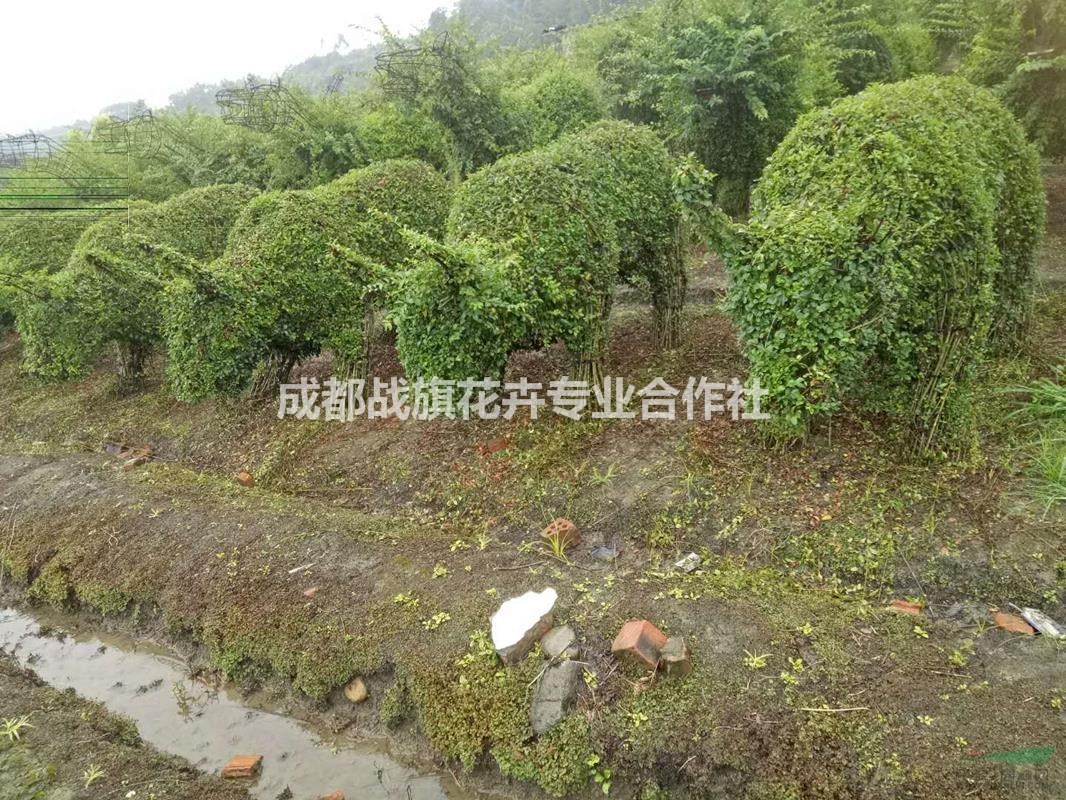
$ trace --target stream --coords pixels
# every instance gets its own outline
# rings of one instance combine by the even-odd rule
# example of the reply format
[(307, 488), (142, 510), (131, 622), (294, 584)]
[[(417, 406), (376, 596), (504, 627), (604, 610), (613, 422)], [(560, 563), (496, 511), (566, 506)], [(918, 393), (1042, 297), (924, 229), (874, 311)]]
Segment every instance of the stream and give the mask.
[(382, 741), (359, 741), (315, 730), (311, 724), (288, 717), (264, 704), (251, 705), (229, 688), (211, 688), (190, 678), (186, 662), (168, 649), (111, 633), (81, 634), (70, 619), (47, 612), (26, 612), (8, 608), (0, 611), (0, 647), (57, 689), (70, 689), (134, 720), (143, 740), (162, 751), (182, 757), (202, 771), (217, 775), (230, 757), (239, 754), (262, 754), (262, 772), (255, 781), (246, 781), (251, 795), (259, 800), (274, 800), (280, 796), (312, 800), (339, 789), (349, 798), (373, 800), (464, 800), (473, 796), (462, 790), (450, 776), (409, 767), (392, 758)]

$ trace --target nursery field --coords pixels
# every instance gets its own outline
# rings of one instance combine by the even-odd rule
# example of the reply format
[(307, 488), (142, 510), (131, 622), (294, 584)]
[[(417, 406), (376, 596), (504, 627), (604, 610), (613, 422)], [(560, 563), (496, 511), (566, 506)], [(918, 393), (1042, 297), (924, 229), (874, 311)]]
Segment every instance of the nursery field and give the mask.
[[(225, 63), (269, 64), (350, 11), (321, 0), (288, 17), (248, 12), (239, 37), (191, 5), (172, 19), (124, 14), (109, 0), (75, 37), (0, 106), (0, 158), (0, 800), (445, 800), (615, 797), (624, 800), (1062, 800), (1066, 784), (1066, 3), (1020, 0), (455, 0), (406, 33), (391, 23), (414, 4), (381, 5), (377, 31), (347, 23), (285, 72), (172, 89)], [(198, 55), (189, 73), (158, 35), (136, 75), (112, 76), (98, 53), (141, 46), (156, 22)], [(84, 105), (122, 85), (145, 94), (45, 133), (29, 125), (93, 114)], [(0, 47), (0, 69), (36, 34), (27, 37)]]
[[(989, 762), (975, 756), (1063, 744), (1066, 652), (1052, 640), (999, 630), (989, 609), (1029, 606), (1063, 618), (1064, 518), (1031, 498), (1032, 439), (1010, 388), (1044, 376), (1061, 355), (1066, 324), (1066, 172), (1052, 166), (1044, 175), (1051, 203), (1033, 340), (1026, 353), (987, 364), (979, 381), (981, 461), (964, 466), (913, 462), (875, 421), (844, 413), (822, 434), (798, 448), (770, 449), (744, 423), (613, 421), (362, 421), (349, 424), (276, 418), (274, 401), (180, 404), (170, 396), (154, 361), (144, 393), (120, 397), (108, 370), (52, 389), (19, 378), (19, 340), (7, 337), (0, 360), (4, 592), (13, 602), (73, 603), (90, 626), (119, 628), (172, 642), (203, 668), (221, 670), (248, 690), (262, 686), (294, 710), (354, 736), (388, 734), (418, 758), (457, 760), (476, 767), (462, 782), (524, 796), (533, 783), (561, 793), (584, 785), (609, 765), (613, 790), (655, 796), (846, 797), (1060, 797), (1066, 784), (1060, 759), (1036, 766)], [(489, 618), (503, 598), (551, 586), (560, 593), (555, 618), (575, 626), (589, 672), (571, 717), (544, 737), (529, 742), (524, 733), (536, 660), (502, 672), (486, 639)], [(693, 255), (683, 344), (660, 354), (641, 297), (622, 291), (614, 304), (607, 374), (744, 376), (745, 364), (722, 304), (724, 277), (718, 259)], [(695, 668), (689, 677), (646, 681), (611, 664), (610, 643), (620, 623), (642, 617), (689, 642)], [(560, 561), (538, 541), (541, 528), (560, 515), (576, 522), (582, 541)], [(508, 372), (547, 379), (565, 367), (565, 355), (551, 351), (515, 354)], [(131, 472), (103, 448), (108, 441), (152, 449), (153, 461)], [(371, 700), (351, 708), (337, 690), (354, 675), (365, 676)], [(398, 370), (389, 337), (377, 337), (374, 360)], [(326, 357), (300, 365), (300, 375), (327, 377), (332, 365)], [(702, 568), (686, 575), (672, 564), (689, 551), (703, 556)], [(921, 604), (920, 617), (885, 610), (894, 599)], [(49, 713), (48, 726), (62, 739), (68, 718)], [(97, 785), (118, 777), (120, 756), (103, 755), (111, 774)], [(590, 554), (601, 545), (619, 551), (611, 563)], [(244, 469), (256, 478), (252, 489), (234, 479)], [(521, 783), (501, 786), (497, 770)]]

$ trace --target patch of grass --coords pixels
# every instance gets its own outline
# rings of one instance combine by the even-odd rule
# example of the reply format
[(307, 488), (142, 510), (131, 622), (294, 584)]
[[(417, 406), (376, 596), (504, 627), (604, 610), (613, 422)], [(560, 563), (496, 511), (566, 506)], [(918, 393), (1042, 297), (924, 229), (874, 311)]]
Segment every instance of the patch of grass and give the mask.
[(104, 615), (116, 616), (125, 613), (133, 602), (133, 596), (119, 590), (109, 588), (97, 582), (86, 582), (77, 584), (74, 588), (75, 595), (79, 602), (94, 609)]
[(1037, 431), (1032, 449), (1032, 459), (1029, 473), (1033, 500), (1041, 506), (1046, 516), (1066, 501), (1066, 386), (1063, 382), (1066, 366), (1060, 366), (1055, 371), (1053, 377), (1041, 379), (1027, 386), (1014, 387), (1010, 391), (1024, 394), (1027, 398), (1023, 405), (1012, 414)]
[(545, 735), (528, 744), (507, 743), (494, 746), (491, 753), (503, 775), (537, 784), (546, 792), (555, 797), (563, 797), (579, 790), (598, 775), (606, 775), (609, 782), (610, 771), (598, 766), (600, 760), (590, 749), (590, 729), (587, 720), (579, 715), (572, 715), (563, 721)]
[(57, 607), (62, 607), (69, 602), (74, 588), (65, 566), (61, 564), (59, 558), (52, 558), (43, 568), (30, 587), (28, 593), (30, 598)]
[(445, 757), (459, 761), (466, 770), (473, 769), (488, 748), (505, 754), (521, 747), (529, 732), (529, 701), (532, 683), (540, 668), (540, 659), (534, 656), (514, 667), (505, 667), (499, 663), (493, 647), (485, 632), (472, 635), (468, 653), (453, 661), (426, 663), (413, 667), (409, 673), (411, 696), (417, 709), (420, 727), (435, 749)]

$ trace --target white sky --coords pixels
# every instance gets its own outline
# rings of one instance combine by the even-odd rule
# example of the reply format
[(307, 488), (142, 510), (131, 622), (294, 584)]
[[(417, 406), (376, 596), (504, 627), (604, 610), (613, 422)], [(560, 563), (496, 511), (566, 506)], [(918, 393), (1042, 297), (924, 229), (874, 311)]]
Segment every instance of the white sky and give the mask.
[(351, 26), (377, 28), (377, 16), (396, 32), (406, 33), (424, 25), (435, 8), (452, 6), (452, 0), (169, 0), (52, 0), (46, 3), (0, 0), (4, 6), (0, 39), (0, 135), (47, 128), (92, 117), (109, 104), (144, 98), (152, 108), (165, 105), (170, 94), (195, 84), (240, 78), (250, 72), (270, 77), (311, 56), (330, 52), (342, 32), (353, 47), (366, 43), (370, 35)]

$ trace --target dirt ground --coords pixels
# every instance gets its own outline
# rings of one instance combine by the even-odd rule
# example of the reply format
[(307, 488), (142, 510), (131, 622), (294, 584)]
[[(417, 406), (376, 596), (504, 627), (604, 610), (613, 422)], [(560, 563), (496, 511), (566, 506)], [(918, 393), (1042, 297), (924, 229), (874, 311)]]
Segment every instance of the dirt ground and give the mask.
[[(277, 419), (273, 403), (176, 403), (164, 390), (161, 363), (144, 393), (121, 398), (105, 366), (78, 385), (37, 385), (18, 374), (19, 343), (9, 336), (0, 346), (0, 583), (17, 602), (56, 604), (181, 645), (205, 668), (271, 691), (353, 736), (382, 733), (443, 761), (474, 787), (595, 796), (607, 780), (615, 797), (832, 798), (1058, 798), (1066, 796), (1066, 645), (996, 629), (990, 609), (1030, 605), (1066, 622), (1066, 518), (1029, 501), (1031, 434), (1011, 412), (1018, 400), (1004, 389), (1050, 373), (1066, 351), (1066, 170), (1049, 170), (1050, 231), (1041, 259), (1042, 286), (1030, 351), (989, 365), (981, 383), (981, 458), (966, 466), (909, 462), (899, 455), (899, 435), (878, 421), (842, 413), (801, 447), (770, 451), (743, 423), (536, 420), (325, 423)], [(745, 377), (746, 367), (721, 302), (725, 281), (716, 259), (697, 259), (682, 348), (656, 353), (648, 309), (634, 292), (618, 296), (608, 370), (640, 385), (656, 375), (683, 385), (688, 376)], [(572, 717), (543, 738), (531, 738), (527, 715), (538, 659), (502, 671), (484, 645), (489, 617), (504, 598), (548, 585), (560, 592), (556, 618), (578, 629), (588, 672)], [(617, 667), (608, 652), (620, 624), (639, 616), (688, 641), (696, 664), (692, 676), (654, 680)], [(576, 522), (582, 543), (559, 561), (538, 543), (540, 529), (557, 516)], [(548, 381), (563, 373), (566, 354), (553, 350), (516, 356), (510, 373)], [(1001, 751), (1049, 746), (1059, 749), (1044, 766), (1019, 766), (981, 759)], [(154, 461), (129, 473), (103, 450), (106, 441), (153, 449)], [(366, 677), (372, 700), (359, 708), (341, 702), (339, 688), (355, 675)], [(374, 374), (387, 377), (399, 368), (385, 338), (376, 344)], [(671, 566), (689, 551), (702, 555), (703, 568), (687, 576)], [(922, 603), (920, 618), (885, 610), (894, 598)], [(328, 359), (301, 365), (301, 374), (329, 375)], [(256, 477), (255, 488), (240, 487), (233, 476), (245, 468)], [(593, 557), (600, 544), (621, 551), (612, 563)]]

